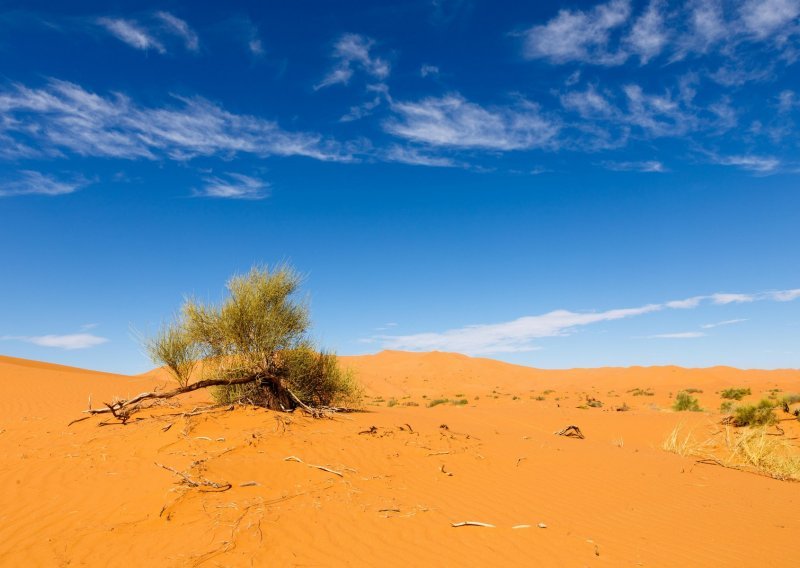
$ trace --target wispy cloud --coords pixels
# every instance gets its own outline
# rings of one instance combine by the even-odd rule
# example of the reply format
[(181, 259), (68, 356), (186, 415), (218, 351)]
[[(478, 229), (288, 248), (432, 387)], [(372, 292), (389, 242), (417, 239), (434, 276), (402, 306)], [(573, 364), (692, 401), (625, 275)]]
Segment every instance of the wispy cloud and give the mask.
[(31, 88), (17, 84), (0, 90), (0, 135), (13, 139), (18, 148), (25, 148), (29, 153), (55, 157), (62, 157), (66, 151), (83, 156), (134, 159), (162, 159), (188, 160), (198, 156), (231, 157), (242, 152), (262, 156), (304, 156), (320, 160), (350, 161), (353, 156), (337, 142), (314, 133), (285, 131), (276, 122), (253, 116), (232, 113), (204, 98), (175, 96), (173, 105), (157, 107), (139, 105), (126, 96), (118, 93), (105, 96), (92, 93), (73, 83), (51, 79), (41, 88)]
[(646, 64), (651, 59), (660, 54), (668, 42), (668, 34), (664, 24), (663, 11), (665, 7), (662, 0), (651, 0), (645, 11), (636, 21), (626, 39), (626, 43), (629, 50), (638, 56), (642, 64)]
[(667, 333), (651, 335), (645, 338), (651, 339), (655, 339), (659, 338), (664, 339), (690, 339), (704, 337), (707, 335), (704, 332), (690, 331), (689, 332), (685, 332)]
[(613, 53), (609, 52), (609, 40), (612, 30), (621, 26), (627, 21), (631, 12), (629, 0), (613, 0), (605, 4), (601, 4), (589, 11), (571, 10), (561, 9), (558, 15), (545, 24), (534, 26), (524, 32), (524, 55), (531, 59), (546, 59), (554, 63), (565, 63), (575, 61), (597, 64), (613, 65), (621, 63), (628, 57), (622, 52)]
[(383, 124), (386, 131), (398, 137), (433, 146), (495, 150), (516, 150), (541, 147), (551, 144), (559, 131), (558, 123), (544, 116), (536, 104), (523, 101), (512, 107), (487, 108), (467, 100), (458, 93), (436, 98), (432, 97), (413, 102), (395, 102), (391, 105), (394, 116)]
[(160, 11), (155, 15), (163, 24), (166, 30), (182, 39), (187, 50), (195, 52), (199, 50), (199, 39), (197, 33), (189, 26), (187, 22), (179, 18), (168, 12)]
[(335, 65), (321, 81), (314, 86), (315, 91), (337, 84), (348, 84), (356, 70), (361, 70), (374, 79), (383, 80), (389, 76), (391, 67), (388, 61), (371, 53), (375, 43), (373, 39), (357, 34), (349, 33), (341, 36), (334, 44), (332, 58), (336, 61)]
[(706, 324), (702, 325), (701, 328), (706, 329), (712, 329), (718, 327), (732, 325), (748, 321), (748, 319), (743, 318), (734, 319), (726, 320), (714, 323)]
[(628, 171), (650, 173), (663, 173), (667, 171), (664, 165), (659, 161), (651, 160), (653, 161), (626, 161), (618, 162), (608, 161), (601, 163), (605, 168), (614, 171)]
[(421, 149), (407, 146), (391, 145), (382, 156), (385, 161), (402, 163), (412, 165), (435, 167), (455, 167), (461, 165), (453, 160), (452, 158), (432, 155), (424, 152)]
[(84, 349), (94, 347), (110, 341), (106, 338), (86, 333), (75, 334), (57, 335), (53, 334), (38, 336), (1, 336), (0, 339), (4, 340), (21, 341), (44, 347), (49, 347), (70, 350)]
[(204, 197), (234, 199), (257, 200), (263, 199), (269, 196), (269, 192), (270, 184), (263, 180), (249, 176), (237, 173), (229, 173), (221, 177), (214, 177), (206, 178), (204, 187), (195, 193), (196, 196)]
[(711, 161), (716, 164), (737, 167), (741, 169), (763, 174), (773, 173), (781, 166), (781, 162), (778, 158), (769, 156), (747, 155), (732, 155), (730, 156), (712, 156)]
[(67, 179), (59, 179), (51, 175), (47, 175), (37, 171), (22, 170), (16, 178), (5, 182), (0, 182), (0, 197), (8, 197), (26, 195), (35, 195), (58, 196), (72, 193), (92, 183), (85, 178), (78, 176)]
[[(405, 335), (374, 335), (369, 341), (380, 343), (384, 348), (417, 351), (439, 350), (459, 352), (469, 354), (485, 354), (529, 351), (540, 348), (534, 341), (541, 338), (563, 336), (574, 333), (580, 327), (598, 323), (626, 319), (673, 309), (693, 309), (704, 303), (719, 305), (760, 301), (789, 301), (800, 298), (800, 289), (745, 294), (717, 293), (630, 308), (615, 309), (597, 312), (575, 312), (567, 310), (556, 310), (540, 315), (522, 317), (508, 322), (471, 325), (442, 332), (434, 332)], [(661, 334), (648, 337), (669, 338), (691, 338), (702, 337), (706, 333), (699, 331)]]
[(135, 49), (144, 50), (149, 50), (153, 49), (162, 54), (166, 52), (165, 46), (136, 21), (119, 18), (110, 18), (104, 17), (98, 19), (97, 23), (117, 38)]

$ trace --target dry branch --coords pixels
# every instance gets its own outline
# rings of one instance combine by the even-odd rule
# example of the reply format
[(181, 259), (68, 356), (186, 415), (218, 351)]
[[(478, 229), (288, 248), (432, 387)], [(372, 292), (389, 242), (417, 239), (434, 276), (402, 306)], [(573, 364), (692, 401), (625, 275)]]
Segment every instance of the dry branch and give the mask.
[(312, 464), (307, 463), (295, 456), (289, 456), (285, 458), (284, 457), (284, 461), (295, 461), (306, 465), (313, 468), (319, 469), (338, 476), (343, 478), (343, 473), (333, 470), (324, 466)]
[(584, 439), (586, 437), (582, 433), (578, 426), (570, 425), (560, 430), (554, 433), (554, 434), (562, 436), (571, 437), (575, 437), (580, 439)]
[(481, 522), (473, 521), (465, 521), (463, 522), (451, 523), (451, 526), (454, 527), (473, 526), (489, 528), (495, 528), (495, 525), (490, 524)]
[(155, 462), (156, 465), (178, 476), (182, 479), (182, 482), (189, 486), (194, 488), (201, 487), (209, 487), (220, 492), (228, 490), (232, 488), (231, 484), (226, 482), (220, 483), (215, 482), (202, 478), (196, 481), (191, 478), (187, 473), (179, 471), (163, 464)]

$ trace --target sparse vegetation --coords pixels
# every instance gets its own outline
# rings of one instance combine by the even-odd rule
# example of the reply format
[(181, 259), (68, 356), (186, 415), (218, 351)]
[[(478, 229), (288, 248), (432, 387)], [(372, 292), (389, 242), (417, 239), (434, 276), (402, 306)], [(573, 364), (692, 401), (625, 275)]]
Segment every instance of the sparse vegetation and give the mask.
[(397, 399), (393, 397), (387, 401), (387, 407), (393, 407), (397, 405), (398, 403)]
[(769, 426), (774, 424), (778, 421), (774, 411), (774, 405), (769, 399), (763, 399), (756, 405), (746, 405), (735, 408), (733, 416), (733, 424), (738, 427), (749, 426)]
[(703, 390), (702, 389), (692, 388), (688, 388), (683, 391), (689, 394), (702, 394)]
[(427, 406), (430, 407), (428, 408), (437, 406), (441, 404), (445, 404), (449, 402), (449, 399), (445, 398), (440, 398), (438, 399), (434, 399), (429, 402)]
[(791, 393), (783, 396), (780, 400), (781, 404), (792, 405), (800, 402), (800, 393)]
[(740, 400), (745, 396), (751, 395), (751, 388), (729, 388), (724, 390), (719, 394), (723, 399)]
[(652, 389), (648, 388), (649, 389), (634, 388), (626, 392), (635, 396), (654, 396), (655, 394)]
[(701, 411), (697, 398), (693, 397), (688, 393), (684, 391), (680, 391), (677, 395), (673, 406), (673, 410), (678, 411), (688, 411), (697, 412)]
[(729, 400), (721, 403), (720, 408), (720, 412), (723, 413), (730, 413), (732, 410), (733, 406), (733, 402)]

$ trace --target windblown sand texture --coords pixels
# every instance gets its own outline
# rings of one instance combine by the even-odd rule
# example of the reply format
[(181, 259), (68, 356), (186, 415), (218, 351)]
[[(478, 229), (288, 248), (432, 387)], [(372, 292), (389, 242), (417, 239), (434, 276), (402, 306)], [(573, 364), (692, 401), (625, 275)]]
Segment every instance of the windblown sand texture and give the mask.
[[(800, 531), (800, 484), (705, 464), (664, 451), (661, 444), (679, 422), (702, 437), (718, 428), (721, 389), (750, 386), (754, 402), (772, 390), (800, 391), (800, 371), (658, 368), (612, 368), (545, 371), (452, 354), (385, 352), (375, 355), (342, 358), (366, 387), (366, 412), (318, 419), (251, 408), (223, 409), (187, 417), (181, 414), (207, 408), (209, 396), (201, 392), (143, 412), (125, 426), (104, 415), (67, 425), (86, 408), (90, 394), (93, 405), (171, 384), (166, 374), (158, 370), (139, 376), (120, 376), (0, 356), (0, 566), (430, 566), (797, 566)], [(678, 414), (669, 409), (676, 393), (688, 387), (704, 391), (695, 395), (707, 412)], [(786, 439), (800, 437), (800, 422), (779, 412)], [(552, 434), (569, 424), (579, 425), (586, 439), (566, 438)], [(587, 396), (604, 402), (601, 408), (586, 407)], [(451, 525), (474, 520), (494, 527)], [(465, 402), (428, 405), (439, 398)], [(185, 473), (196, 487), (166, 468)], [(654, 394), (634, 396), (634, 388)]]

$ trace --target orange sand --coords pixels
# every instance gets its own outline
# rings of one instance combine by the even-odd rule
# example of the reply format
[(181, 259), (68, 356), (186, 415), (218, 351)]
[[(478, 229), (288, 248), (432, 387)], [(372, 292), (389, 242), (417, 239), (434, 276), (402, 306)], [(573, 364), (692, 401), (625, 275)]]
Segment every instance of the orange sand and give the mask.
[[(729, 368), (685, 369), (675, 367), (544, 371), (451, 354), (386, 352), (373, 356), (343, 357), (366, 387), (367, 412), (320, 420), (250, 408), (209, 413), (187, 418), (176, 415), (208, 403), (201, 392), (172, 406), (139, 413), (140, 421), (99, 427), (101, 416), (66, 426), (85, 409), (90, 393), (95, 407), (116, 395), (129, 396), (169, 382), (161, 371), (132, 378), (0, 356), (0, 566), (417, 566), (796, 566), (800, 521), (800, 485), (696, 462), (661, 450), (661, 443), (679, 421), (701, 433), (714, 429), (719, 413), (674, 413), (668, 408), (677, 390), (697, 387), (701, 406), (717, 410), (721, 388), (750, 386), (755, 401), (770, 389), (800, 391), (800, 371), (743, 371)], [(189, 487), (155, 462), (213, 481), (233, 484), (224, 493)], [(554, 430), (577, 423), (587, 437), (582, 441), (552, 435)], [(451, 527), (451, 523), (470, 520), (494, 524), (495, 528)], [(426, 405), (436, 398), (467, 399), (466, 405)], [(785, 419), (786, 437), (800, 436), (800, 423)], [(604, 408), (584, 408), (586, 395), (604, 401)], [(654, 396), (632, 396), (635, 388), (652, 389)], [(626, 413), (612, 410), (624, 402), (632, 409)], [(319, 465), (340, 472), (341, 476), (307, 465)], [(291, 455), (306, 462), (285, 461)]]

